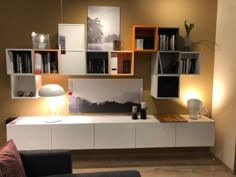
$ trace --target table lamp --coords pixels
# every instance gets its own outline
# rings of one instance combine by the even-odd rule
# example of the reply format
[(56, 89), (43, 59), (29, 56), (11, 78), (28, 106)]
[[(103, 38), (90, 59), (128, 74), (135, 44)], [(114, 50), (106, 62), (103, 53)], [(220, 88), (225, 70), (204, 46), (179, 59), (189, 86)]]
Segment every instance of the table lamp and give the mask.
[(44, 121), (49, 123), (52, 122), (57, 122), (61, 120), (58, 118), (60, 117), (56, 116), (56, 108), (58, 103), (57, 102), (56, 98), (59, 96), (65, 95), (64, 94), (64, 90), (60, 85), (56, 84), (46, 84), (48, 85), (43, 85), (39, 90), (39, 96), (42, 97), (49, 97), (50, 99), (50, 106), (51, 116), (50, 120), (46, 120)]
[(202, 105), (202, 102), (198, 99), (190, 99), (187, 101), (187, 105), (190, 115), (190, 119), (198, 119), (198, 114), (201, 109)]

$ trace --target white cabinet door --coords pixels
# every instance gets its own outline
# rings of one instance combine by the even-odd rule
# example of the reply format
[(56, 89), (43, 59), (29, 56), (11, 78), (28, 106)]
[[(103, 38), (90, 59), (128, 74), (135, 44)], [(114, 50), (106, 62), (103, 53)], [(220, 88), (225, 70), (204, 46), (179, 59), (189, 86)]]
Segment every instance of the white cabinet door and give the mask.
[(99, 123), (101, 124), (97, 123), (99, 124), (95, 124), (95, 149), (99, 149), (126, 148), (135, 148), (135, 125), (131, 123)]
[(51, 149), (51, 126), (49, 125), (13, 125), (9, 124), (11, 125), (7, 125), (7, 140), (12, 139), (16, 145), (18, 150), (26, 150), (45, 149)]
[(189, 122), (187, 123), (176, 123), (176, 147), (185, 147), (204, 146), (214, 146), (214, 122)]
[(61, 61), (60, 68), (60, 74), (71, 75), (84, 75), (86, 72), (86, 65), (85, 52), (81, 51), (66, 51), (66, 53), (65, 54), (61, 54), (60, 61)]
[(162, 147), (174, 147), (175, 145), (175, 124), (173, 123), (138, 123), (140, 124), (136, 124), (136, 148), (143, 148)]
[(59, 43), (59, 48), (62, 49), (72, 51), (81, 51), (85, 50), (85, 29), (84, 24), (60, 24), (58, 25)]
[(61, 125), (54, 125), (52, 128), (52, 149), (94, 149), (94, 124), (65, 124)]

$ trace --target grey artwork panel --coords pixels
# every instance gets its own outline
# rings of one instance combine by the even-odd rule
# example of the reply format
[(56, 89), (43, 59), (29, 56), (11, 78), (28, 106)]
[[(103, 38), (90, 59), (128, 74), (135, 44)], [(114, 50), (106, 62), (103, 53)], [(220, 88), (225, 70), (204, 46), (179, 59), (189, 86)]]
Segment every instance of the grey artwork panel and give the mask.
[(143, 79), (69, 79), (69, 109), (70, 113), (127, 113), (132, 111), (132, 106), (136, 105), (139, 109), (142, 98), (143, 90)]
[(87, 23), (88, 25), (87, 30), (87, 34), (88, 50), (109, 50), (113, 49), (113, 41), (119, 39), (120, 37), (120, 7), (97, 6), (96, 6), (89, 6), (88, 9), (88, 16)]

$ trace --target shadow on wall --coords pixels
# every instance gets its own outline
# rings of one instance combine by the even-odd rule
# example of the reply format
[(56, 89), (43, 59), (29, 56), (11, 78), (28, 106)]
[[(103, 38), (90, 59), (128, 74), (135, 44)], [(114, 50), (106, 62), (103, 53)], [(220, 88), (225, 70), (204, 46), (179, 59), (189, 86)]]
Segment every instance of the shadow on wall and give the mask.
[(173, 99), (156, 99), (152, 97), (152, 101), (155, 106), (155, 113), (153, 111), (153, 114), (158, 113), (163, 114), (188, 114), (188, 110), (187, 107), (181, 104), (177, 101), (178, 99), (177, 100)]

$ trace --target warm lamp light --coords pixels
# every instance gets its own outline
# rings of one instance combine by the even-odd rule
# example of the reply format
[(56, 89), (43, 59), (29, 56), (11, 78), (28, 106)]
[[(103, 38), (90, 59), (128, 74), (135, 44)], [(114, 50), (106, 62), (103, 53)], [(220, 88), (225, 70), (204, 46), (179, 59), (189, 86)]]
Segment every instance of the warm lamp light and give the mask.
[(198, 119), (198, 114), (202, 107), (202, 103), (201, 100), (197, 99), (190, 99), (187, 101), (187, 105), (190, 115), (190, 119)]
[(39, 91), (39, 96), (44, 97), (49, 97), (50, 99), (50, 107), (52, 119), (51, 117), (50, 120), (49, 120), (44, 121), (50, 123), (52, 122), (56, 122), (60, 121), (59, 117), (55, 117), (56, 108), (58, 103), (56, 102), (58, 101), (54, 98), (58, 98), (56, 97), (61, 96), (65, 94), (64, 90), (60, 85), (56, 84), (49, 84), (42, 86)]

